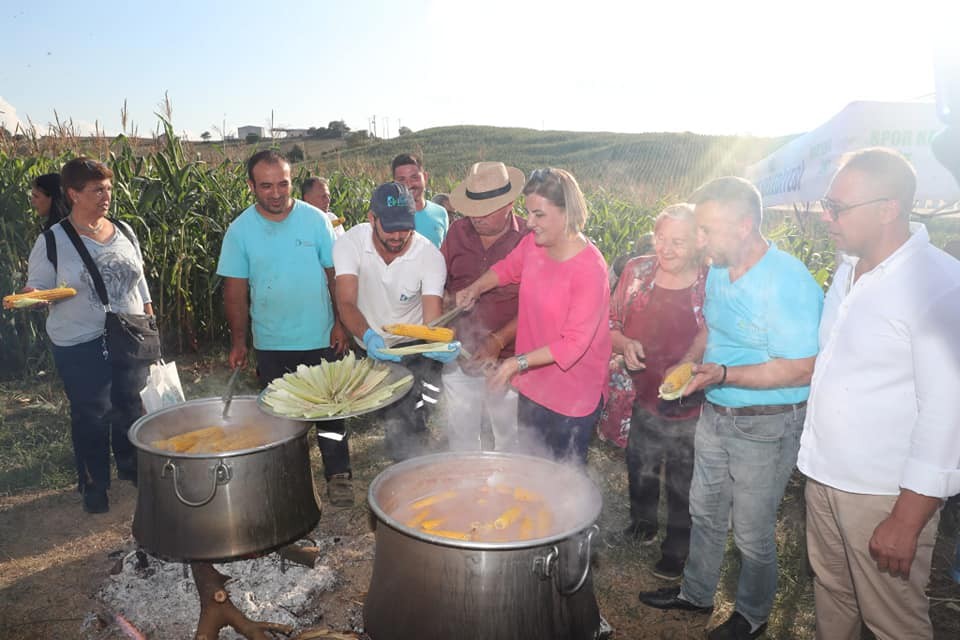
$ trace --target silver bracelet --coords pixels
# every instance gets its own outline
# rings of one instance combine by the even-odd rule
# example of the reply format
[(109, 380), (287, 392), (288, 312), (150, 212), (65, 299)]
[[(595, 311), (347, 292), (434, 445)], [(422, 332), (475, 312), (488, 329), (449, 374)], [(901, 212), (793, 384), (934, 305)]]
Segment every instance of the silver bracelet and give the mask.
[(525, 354), (517, 354), (515, 357), (517, 361), (518, 365), (518, 371), (522, 372), (529, 368), (529, 363)]

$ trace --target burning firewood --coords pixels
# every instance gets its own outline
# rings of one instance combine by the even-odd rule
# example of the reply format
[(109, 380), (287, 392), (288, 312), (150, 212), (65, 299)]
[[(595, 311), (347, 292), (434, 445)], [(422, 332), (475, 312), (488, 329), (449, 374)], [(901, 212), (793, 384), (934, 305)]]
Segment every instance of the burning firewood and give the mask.
[(194, 640), (217, 640), (220, 630), (227, 626), (231, 627), (248, 640), (271, 640), (269, 633), (278, 633), (289, 636), (294, 629), (288, 625), (266, 622), (252, 621), (239, 611), (231, 601), (225, 587), (229, 577), (218, 572), (211, 563), (195, 562), (190, 565), (200, 598), (201, 612)]

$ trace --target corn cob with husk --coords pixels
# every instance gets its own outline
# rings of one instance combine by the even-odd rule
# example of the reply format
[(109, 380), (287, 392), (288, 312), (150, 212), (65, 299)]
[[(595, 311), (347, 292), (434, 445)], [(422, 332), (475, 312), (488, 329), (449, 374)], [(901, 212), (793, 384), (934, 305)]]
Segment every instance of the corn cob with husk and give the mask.
[(69, 287), (56, 287), (56, 288), (44, 290), (35, 290), (30, 292), (5, 296), (2, 301), (3, 309), (9, 309), (24, 308), (45, 302), (51, 302), (75, 296), (78, 292), (74, 289)]
[(659, 388), (659, 398), (670, 401), (680, 398), (693, 378), (693, 362), (685, 362), (680, 364), (668, 371), (663, 382)]
[(385, 331), (394, 335), (424, 340), (428, 342), (450, 342), (454, 340), (455, 334), (453, 330), (445, 327), (437, 327), (433, 328), (425, 325), (413, 324), (405, 324), (404, 323), (387, 325), (383, 327)]
[(351, 352), (344, 358), (335, 362), (322, 361), (320, 365), (311, 366), (299, 365), (296, 370), (272, 381), (262, 400), (279, 414), (293, 417), (320, 418), (343, 414), (354, 414), (376, 409), (390, 398), (396, 390), (412, 383), (412, 376), (407, 376), (391, 384), (383, 384), (390, 370), (368, 358), (359, 360)]

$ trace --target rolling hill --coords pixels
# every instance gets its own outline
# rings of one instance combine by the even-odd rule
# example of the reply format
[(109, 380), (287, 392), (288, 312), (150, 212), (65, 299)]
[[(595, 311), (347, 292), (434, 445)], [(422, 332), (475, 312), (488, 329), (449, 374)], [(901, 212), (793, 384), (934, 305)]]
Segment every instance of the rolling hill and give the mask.
[(378, 141), (361, 146), (332, 150), (318, 156), (309, 153), (306, 164), (323, 172), (361, 170), (384, 178), (388, 177), (390, 160), (399, 153), (412, 152), (421, 154), (436, 190), (459, 180), (471, 163), (481, 160), (500, 160), (528, 172), (537, 167), (552, 166), (569, 169), (586, 187), (599, 188), (645, 200), (687, 193), (715, 176), (741, 173), (745, 166), (758, 160), (790, 139), (731, 136), (711, 136), (688, 133), (650, 133), (636, 134), (553, 131), (481, 126), (451, 126), (427, 129), (393, 139)]

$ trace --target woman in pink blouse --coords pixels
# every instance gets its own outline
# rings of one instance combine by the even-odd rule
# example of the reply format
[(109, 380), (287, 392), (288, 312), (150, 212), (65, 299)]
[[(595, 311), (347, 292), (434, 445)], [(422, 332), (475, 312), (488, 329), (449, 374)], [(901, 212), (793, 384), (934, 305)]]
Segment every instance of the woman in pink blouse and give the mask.
[(534, 171), (524, 188), (529, 233), (511, 253), (457, 295), (457, 306), (470, 307), (479, 295), (495, 287), (519, 283), (519, 307), (515, 357), (505, 359), (487, 383), (495, 389), (510, 384), (519, 392), (518, 416), (520, 444), (525, 450), (558, 459), (573, 458), (585, 465), (590, 438), (602, 408), (607, 379), (607, 367), (612, 348), (609, 324), (609, 287), (605, 259), (582, 233), (588, 213), (584, 197), (574, 177), (564, 170), (548, 168)]

